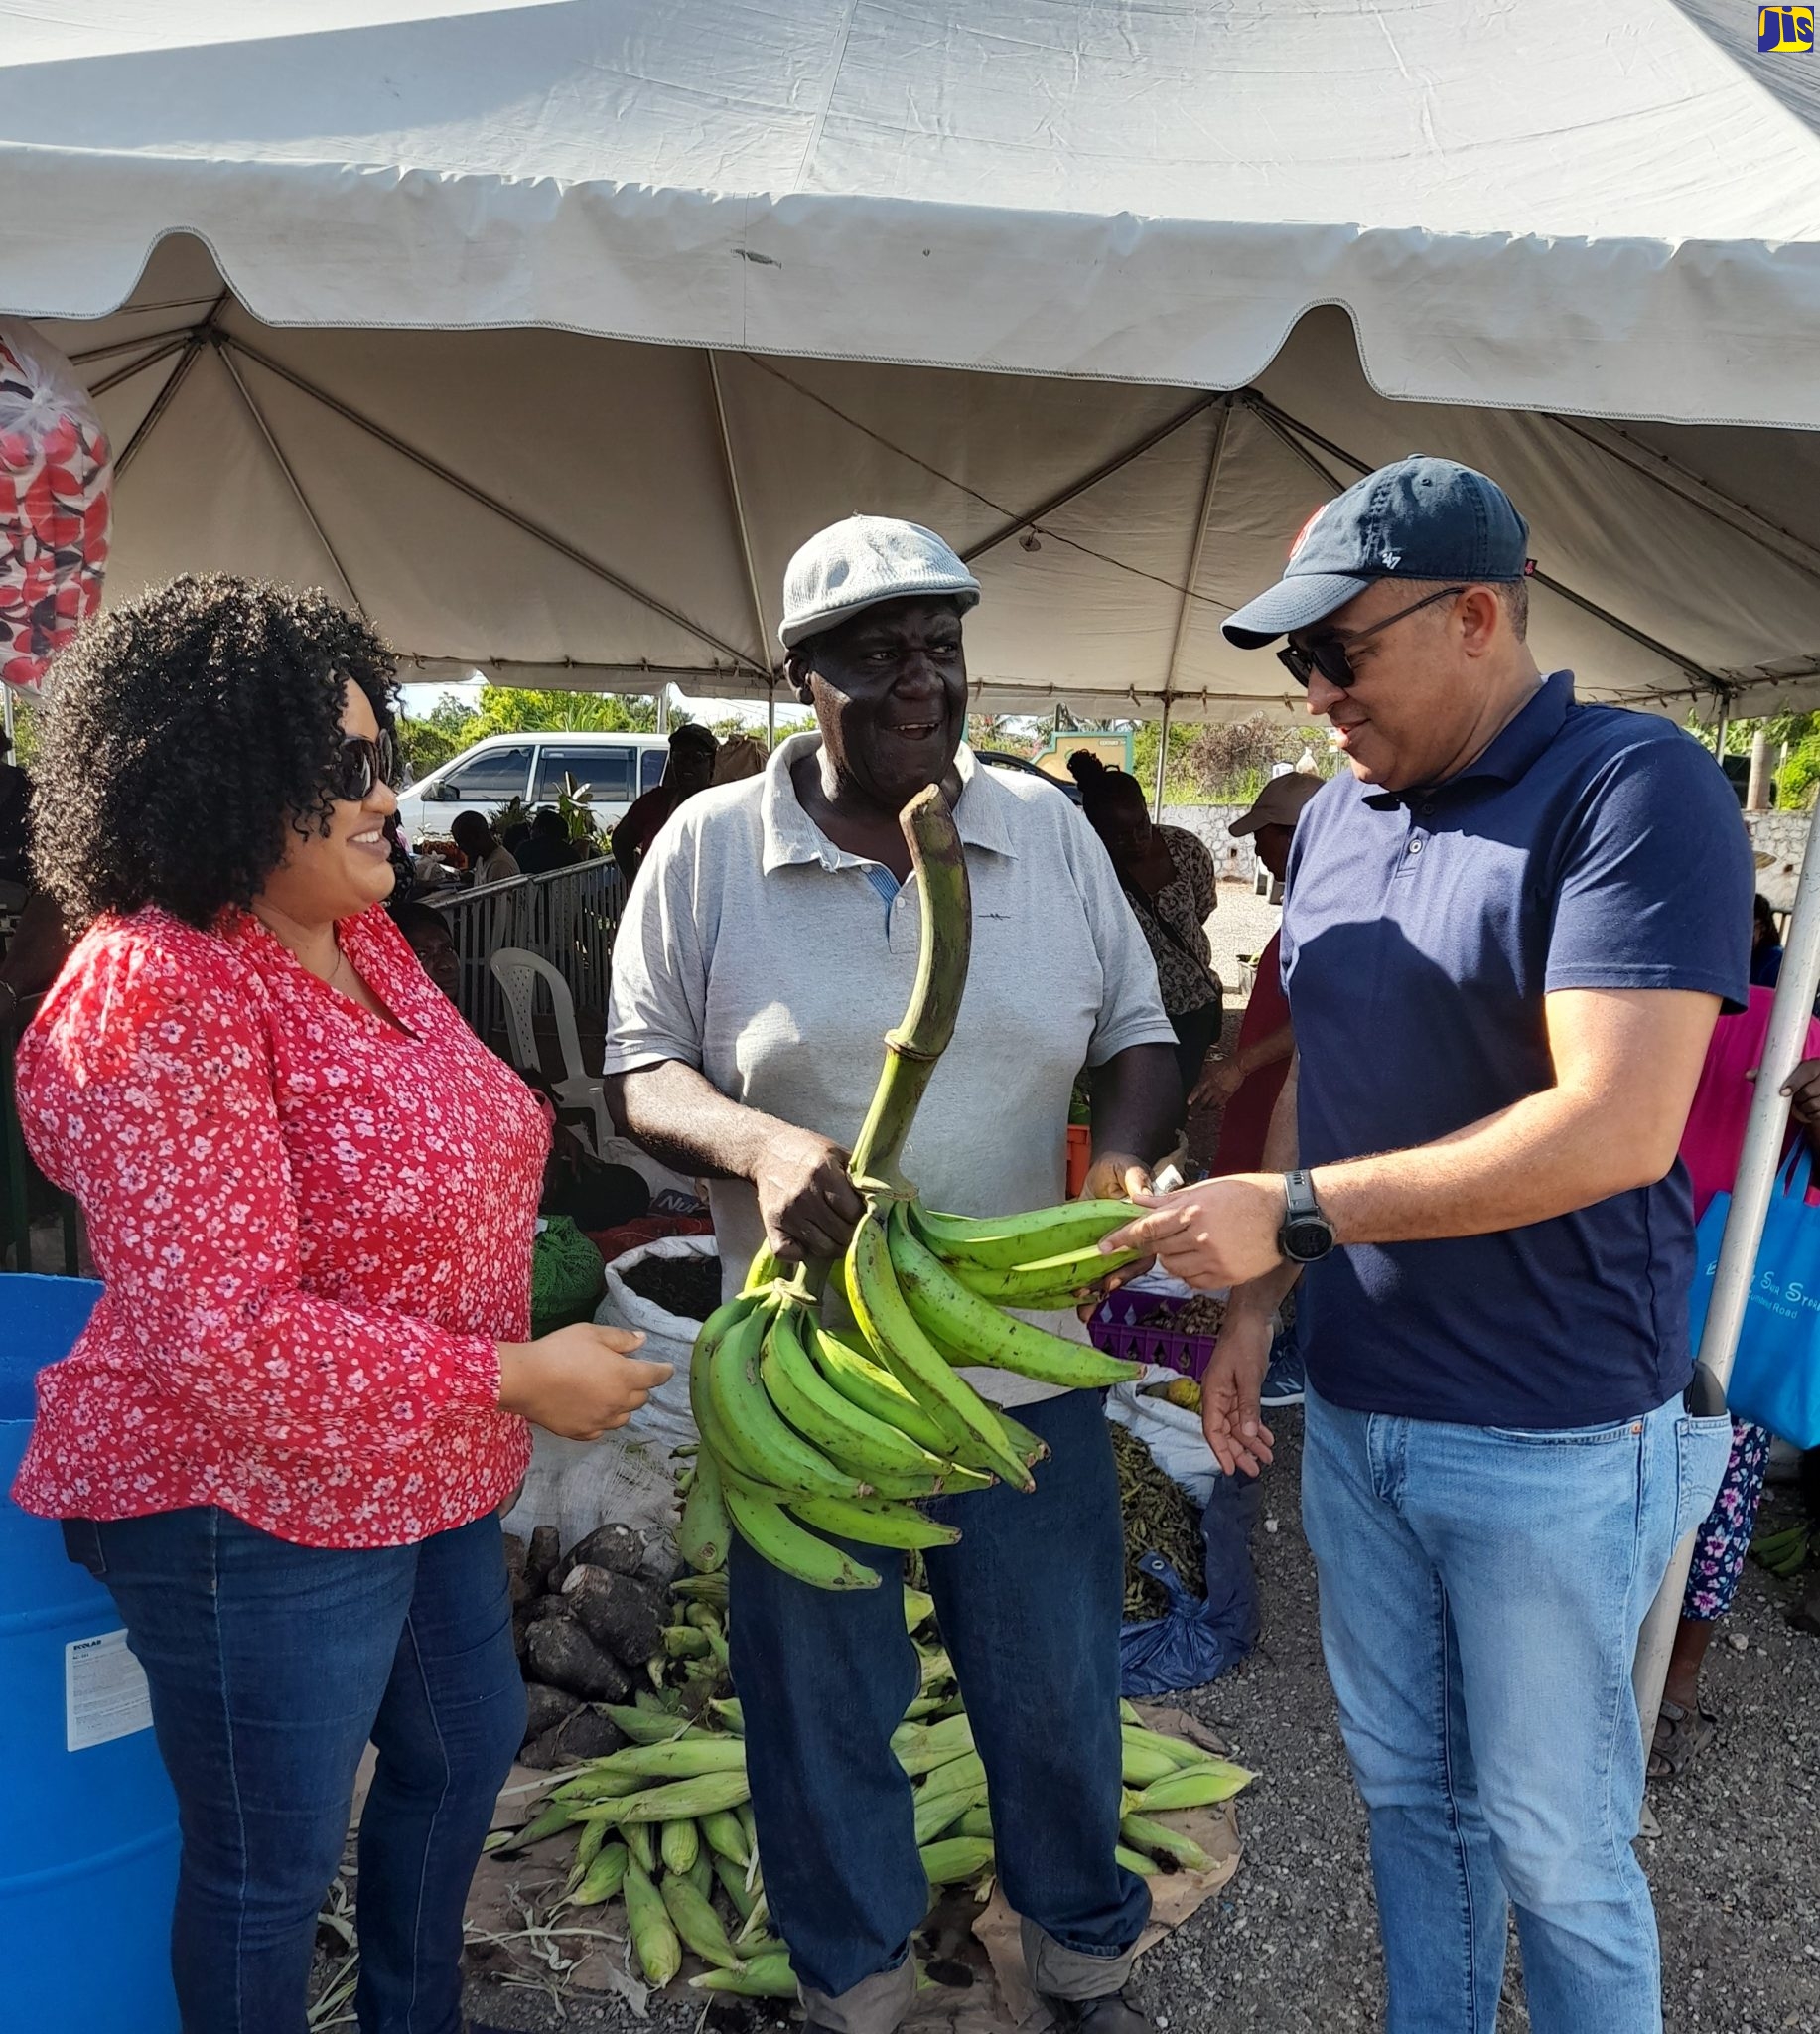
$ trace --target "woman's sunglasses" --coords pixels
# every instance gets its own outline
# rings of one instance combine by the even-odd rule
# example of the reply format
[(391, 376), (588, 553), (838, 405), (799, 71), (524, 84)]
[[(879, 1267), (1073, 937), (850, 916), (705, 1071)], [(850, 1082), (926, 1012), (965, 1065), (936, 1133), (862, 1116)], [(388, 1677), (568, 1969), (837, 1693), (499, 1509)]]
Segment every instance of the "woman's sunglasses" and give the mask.
[(1334, 634), (1313, 639), (1303, 649), (1291, 645), (1278, 652), (1278, 659), (1306, 689), (1315, 670), (1337, 689), (1348, 689), (1356, 679), (1347, 655), (1350, 649), (1425, 608), (1442, 601), (1459, 597), (1469, 589), (1464, 585), (1439, 590), (1362, 631), (1344, 638)]
[(330, 798), (340, 801), (357, 802), (365, 799), (379, 781), (395, 788), (397, 780), (397, 753), (393, 734), (387, 729), (375, 739), (357, 736), (344, 736), (324, 786)]

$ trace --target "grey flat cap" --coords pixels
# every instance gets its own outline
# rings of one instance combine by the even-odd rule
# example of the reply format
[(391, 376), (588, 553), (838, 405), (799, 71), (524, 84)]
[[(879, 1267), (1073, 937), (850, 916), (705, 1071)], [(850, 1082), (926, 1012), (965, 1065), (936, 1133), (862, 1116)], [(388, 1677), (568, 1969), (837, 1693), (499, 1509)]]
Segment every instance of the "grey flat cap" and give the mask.
[(872, 606), (890, 600), (919, 597), (952, 597), (964, 613), (979, 603), (981, 586), (944, 539), (920, 525), (894, 518), (856, 515), (820, 531), (799, 548), (786, 567), (780, 641), (786, 649)]

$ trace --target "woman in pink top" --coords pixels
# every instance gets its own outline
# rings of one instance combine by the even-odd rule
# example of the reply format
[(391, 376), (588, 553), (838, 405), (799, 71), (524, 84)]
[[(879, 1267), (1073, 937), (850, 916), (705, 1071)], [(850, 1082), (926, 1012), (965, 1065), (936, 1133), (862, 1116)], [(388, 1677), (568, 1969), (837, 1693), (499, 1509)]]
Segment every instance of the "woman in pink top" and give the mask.
[(108, 1586), (150, 1685), (156, 1739), (177, 1792), (184, 1845), (172, 1953), (184, 2034), (303, 2034), (316, 1914), (342, 1859), (357, 1763), (370, 1737), (380, 1755), (360, 1827), (358, 2024), (370, 2033), (459, 2034), (463, 1899), (524, 1721), (497, 1516), (529, 1460), (527, 1419), (579, 1439), (623, 1423), (669, 1368), (628, 1360), (639, 1337), (583, 1325), (529, 1340), (530, 1247), (548, 1131), (530, 1091), (473, 1037), (389, 921), (393, 661), (368, 629), (323, 600), (225, 579), (182, 579), (90, 625), (56, 672), (39, 776), (38, 873), (80, 938), (19, 1050), (20, 1116), (39, 1164), (79, 1199), (104, 1292), (71, 1354), (40, 1374), (38, 1419), (13, 1495), (26, 1509), (63, 1520), (69, 1551)]
[[(1716, 1734), (1717, 1718), (1701, 1697), (1700, 1672), (1717, 1621), (1730, 1610), (1750, 1545), (1760, 1497), (1771, 1437), (1760, 1427), (1735, 1420), (1733, 1446), (1724, 1484), (1698, 1537), (1649, 1761), (1650, 1779), (1678, 1776)], [(1773, 1003), (1773, 989), (1755, 986), (1743, 1013), (1722, 1016), (1715, 1028), (1679, 1151), (1692, 1182), (1696, 1222), (1716, 1195), (1732, 1191)], [(1805, 1058), (1788, 1083), (1794, 1124), (1789, 1139), (1803, 1133), (1820, 1149), (1820, 1023), (1809, 1021)]]

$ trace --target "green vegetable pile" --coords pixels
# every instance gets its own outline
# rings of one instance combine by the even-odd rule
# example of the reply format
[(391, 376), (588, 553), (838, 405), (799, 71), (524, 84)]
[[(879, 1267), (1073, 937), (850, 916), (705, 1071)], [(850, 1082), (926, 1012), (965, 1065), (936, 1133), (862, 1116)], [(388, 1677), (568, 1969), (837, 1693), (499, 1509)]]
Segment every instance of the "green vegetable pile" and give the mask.
[(1155, 1462), (1147, 1446), (1124, 1428), (1113, 1425), (1110, 1433), (1117, 1467), (1126, 1553), (1124, 1615), (1126, 1622), (1150, 1621), (1164, 1615), (1170, 1606), (1163, 1588), (1138, 1568), (1138, 1560), (1153, 1550), (1168, 1560), (1188, 1587), (1197, 1595), (1205, 1594), (1204, 1551), (1198, 1513), (1188, 1493)]

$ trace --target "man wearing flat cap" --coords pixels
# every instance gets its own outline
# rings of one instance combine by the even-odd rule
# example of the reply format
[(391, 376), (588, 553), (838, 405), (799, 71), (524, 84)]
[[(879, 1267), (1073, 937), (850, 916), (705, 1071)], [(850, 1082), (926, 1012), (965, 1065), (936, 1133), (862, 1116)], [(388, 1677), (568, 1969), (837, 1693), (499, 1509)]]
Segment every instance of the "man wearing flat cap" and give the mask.
[[(973, 889), (971, 967), (954, 1039), (932, 1077), (903, 1161), (931, 1205), (975, 1215), (1032, 1210), (1063, 1199), (1068, 1098), (1080, 1068), (1093, 1069), (1094, 1194), (1136, 1191), (1169, 1141), (1178, 1095), (1173, 1044), (1152, 961), (1104, 850), (1066, 797), (1037, 778), (982, 768), (962, 743), (968, 697), (962, 620), (980, 599), (977, 581), (941, 538), (910, 522), (858, 515), (811, 538), (787, 567), (781, 633), (788, 672), (818, 728), (780, 743), (762, 777), (700, 793), (655, 839), (616, 941), (607, 1065), (615, 1116), (661, 1160), (709, 1179), (726, 1290), (734, 1293), (761, 1243), (787, 1260), (837, 1256), (863, 1211), (845, 1164), (917, 969), (919, 914), (899, 812), (932, 783), (951, 801)], [(1121, 1754), (1117, 1704), (1123, 1545), (1112, 1460), (1097, 1393), (1054, 1392), (1005, 1372), (967, 1372), (983, 1395), (1015, 1408), (1051, 1448), (1032, 1495), (993, 1486), (931, 1507), (962, 1538), (926, 1554), (928, 1581), (990, 1782), (999, 1881), (1022, 1918), (1031, 1978), (1065, 2029), (1142, 2034), (1121, 1990), (1149, 1904), (1143, 1881), (1117, 1863)], [(732, 1644), (770, 1912), (799, 1974), (810, 2025), (838, 2034), (891, 2034), (915, 1994), (910, 1943), (928, 1906), (908, 1783), (889, 1745), (919, 1680), (896, 1586), (902, 1556), (867, 1549), (887, 1588), (831, 1593), (794, 1581), (735, 1541)], [(1059, 1333), (1084, 1333), (1067, 1314), (1044, 1317)]]
[(1707, 752), (1668, 720), (1576, 702), (1571, 672), (1541, 673), (1527, 644), (1527, 526), (1494, 481), (1451, 461), (1414, 456), (1366, 477), (1312, 518), (1281, 581), (1222, 625), (1241, 649), (1289, 638), (1280, 654), (1351, 764), (1303, 811), (1290, 857), (1281, 963), (1297, 1047), (1285, 1167), (1186, 1187), (1122, 1233), (1195, 1285), (1236, 1285), (1202, 1400), (1207, 1439), (1229, 1472), (1271, 1459), (1257, 1403), (1274, 1302), (1302, 1274), (1298, 1322), (1307, 1374), (1302, 1515), (1320, 1574), (1323, 1645), (1369, 1824), (1393, 2034), (1488, 2034), (1497, 2022), (1509, 1907), (1516, 1907), (1530, 2025), (1541, 2034), (1660, 2034), (1660, 1968), (1648, 1888), (1633, 1852), (1646, 1767), (1630, 1674), (1639, 1629), (1677, 1541), (1710, 1508), (1730, 1451), (1730, 1421), (1690, 1385), (1691, 1197), (1677, 1150), (1717, 1016), (1747, 996), (1751, 864), (1735, 798)]

